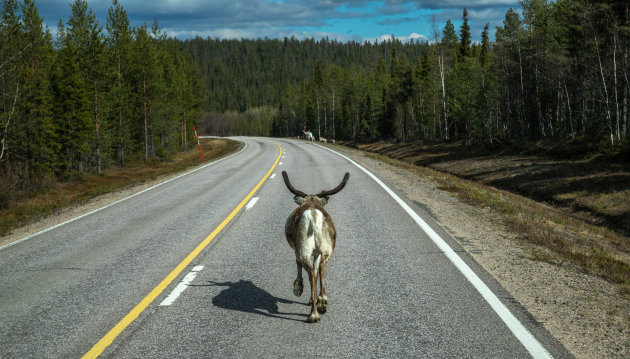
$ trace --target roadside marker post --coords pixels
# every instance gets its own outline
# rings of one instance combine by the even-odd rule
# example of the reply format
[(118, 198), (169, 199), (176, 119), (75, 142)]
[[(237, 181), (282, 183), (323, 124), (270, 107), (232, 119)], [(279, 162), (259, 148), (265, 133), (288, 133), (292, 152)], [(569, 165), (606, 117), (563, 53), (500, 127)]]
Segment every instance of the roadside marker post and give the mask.
[(200, 152), (203, 164), (204, 162), (205, 164), (205, 162), (202, 151), (201, 147), (197, 134), (195, 126), (193, 124), (193, 129), (195, 133), (196, 138)]

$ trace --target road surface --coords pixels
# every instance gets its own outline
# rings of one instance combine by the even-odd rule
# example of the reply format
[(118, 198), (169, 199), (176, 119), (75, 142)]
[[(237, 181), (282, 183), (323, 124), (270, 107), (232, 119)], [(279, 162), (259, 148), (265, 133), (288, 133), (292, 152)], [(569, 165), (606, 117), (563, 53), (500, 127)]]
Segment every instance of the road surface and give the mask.
[[(295, 140), (239, 138), (247, 145), (241, 152), (81, 218), (0, 250), (0, 358), (72, 358), (96, 356), (118, 358), (209, 358), (240, 357), (305, 358), (312, 357), (350, 358), (413, 357), (442, 358), (482, 358), (571, 357), (566, 350), (452, 240), (413, 204), (387, 190), (348, 159), (322, 147)], [(331, 198), (326, 208), (334, 219), (338, 234), (337, 246), (327, 270), (328, 311), (317, 324), (306, 324), (308, 294), (296, 298), (291, 291), (295, 273), (294, 255), (284, 237), (284, 221), (295, 205), (279, 174), (286, 169), (295, 187), (310, 194), (335, 187), (347, 171), (352, 175), (346, 188)], [(421, 229), (418, 218), (430, 228)]]

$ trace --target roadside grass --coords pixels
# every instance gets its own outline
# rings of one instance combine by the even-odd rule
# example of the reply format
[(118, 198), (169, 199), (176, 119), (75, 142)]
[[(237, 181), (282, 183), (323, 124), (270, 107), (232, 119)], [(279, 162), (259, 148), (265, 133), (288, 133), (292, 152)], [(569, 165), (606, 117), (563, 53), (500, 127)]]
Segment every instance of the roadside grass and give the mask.
[(468, 147), (460, 140), (459, 142), (432, 145), (419, 143), (395, 144), (381, 142), (353, 145), (360, 149), (400, 160), (408, 163), (433, 169), (524, 196), (545, 203), (564, 208), (566, 213), (581, 220), (597, 225), (607, 227), (625, 236), (630, 238), (630, 162), (618, 154), (601, 154), (591, 155), (586, 151), (576, 149), (580, 142), (553, 144), (543, 142), (532, 145), (533, 150), (526, 152), (514, 147), (486, 148), (479, 146)]
[[(155, 179), (161, 176), (180, 172), (188, 168), (202, 164), (198, 148), (196, 146), (187, 152), (175, 154), (171, 159), (163, 161), (155, 160), (130, 164), (124, 168), (114, 167), (104, 170), (102, 174), (79, 173), (73, 174), (72, 178), (63, 182), (47, 178), (45, 184), (40, 184), (37, 191), (17, 190), (5, 184), (0, 183), (4, 190), (0, 191), (4, 205), (0, 209), (0, 236), (8, 235), (14, 229), (45, 217), (67, 207), (82, 204), (95, 197)], [(201, 143), (204, 156), (208, 162), (236, 151), (242, 144), (235, 141), (224, 139), (202, 139)]]
[(519, 235), (523, 242), (533, 244), (529, 259), (554, 263), (567, 261), (586, 273), (599, 276), (617, 285), (620, 294), (630, 300), (630, 239), (607, 228), (591, 224), (564, 213), (561, 209), (506, 191), (429, 168), (414, 165), (404, 161), (373, 153), (364, 153), (369, 157), (409, 170), (435, 181), (438, 189), (450, 192), (466, 203), (494, 211), (500, 215), (506, 226)]

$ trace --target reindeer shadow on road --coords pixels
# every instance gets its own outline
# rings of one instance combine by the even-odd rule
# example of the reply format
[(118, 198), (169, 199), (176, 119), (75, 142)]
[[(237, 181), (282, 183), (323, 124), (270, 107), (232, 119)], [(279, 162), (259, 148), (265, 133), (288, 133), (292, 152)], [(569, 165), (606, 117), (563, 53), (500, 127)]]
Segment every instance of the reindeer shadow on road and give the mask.
[(226, 287), (212, 299), (213, 305), (220, 308), (262, 315), (264, 316), (288, 320), (299, 321), (304, 321), (305, 319), (297, 319), (291, 317), (301, 317), (306, 318), (308, 315), (301, 313), (288, 313), (280, 312), (278, 304), (305, 304), (276, 297), (264, 290), (258, 287), (251, 281), (240, 280), (237, 282), (218, 282), (208, 281), (212, 284), (205, 286), (213, 286)]

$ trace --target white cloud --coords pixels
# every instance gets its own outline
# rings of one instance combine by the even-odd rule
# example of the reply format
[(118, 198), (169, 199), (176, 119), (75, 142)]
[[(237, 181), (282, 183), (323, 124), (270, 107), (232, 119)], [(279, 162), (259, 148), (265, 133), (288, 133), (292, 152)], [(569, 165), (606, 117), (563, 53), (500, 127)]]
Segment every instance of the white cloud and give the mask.
[(417, 7), (434, 9), (455, 8), (461, 9), (466, 8), (470, 9), (473, 8), (498, 7), (518, 6), (518, 0), (415, 0), (411, 1), (401, 0), (386, 0), (387, 3), (396, 3), (394, 4), (414, 2)]
[[(406, 36), (395, 36), (396, 39), (402, 42), (417, 41), (415, 40), (425, 41), (429, 41), (428, 37), (424, 35), (416, 33), (411, 33), (410, 35)], [(392, 35), (390, 34), (388, 35), (382, 35), (376, 38), (366, 39), (363, 40), (365, 41), (374, 42), (378, 41), (379, 43), (391, 40)]]

